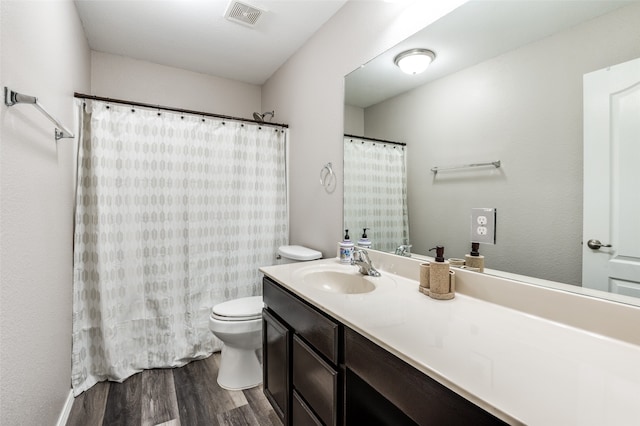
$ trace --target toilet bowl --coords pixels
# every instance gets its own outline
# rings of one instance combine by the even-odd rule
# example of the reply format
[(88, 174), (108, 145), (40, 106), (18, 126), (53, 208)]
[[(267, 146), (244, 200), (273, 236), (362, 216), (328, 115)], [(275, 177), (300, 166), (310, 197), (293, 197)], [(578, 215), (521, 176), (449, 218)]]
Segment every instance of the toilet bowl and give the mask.
[(262, 370), (256, 352), (261, 346), (262, 332), (262, 321), (261, 314), (263, 306), (262, 295), (231, 300), (214, 306), (209, 321), (209, 327), (213, 334), (219, 338), (223, 343), (217, 381), (222, 388), (230, 390), (240, 390), (254, 387), (262, 382)]
[[(233, 299), (214, 306), (209, 321), (209, 327), (213, 334), (220, 339), (223, 343), (217, 381), (222, 388), (230, 390), (243, 390), (259, 385), (262, 381), (262, 368), (256, 352), (262, 346), (262, 313), (263, 305), (262, 296)], [(286, 263), (321, 259), (322, 253), (302, 246), (283, 246), (278, 249), (278, 263)]]

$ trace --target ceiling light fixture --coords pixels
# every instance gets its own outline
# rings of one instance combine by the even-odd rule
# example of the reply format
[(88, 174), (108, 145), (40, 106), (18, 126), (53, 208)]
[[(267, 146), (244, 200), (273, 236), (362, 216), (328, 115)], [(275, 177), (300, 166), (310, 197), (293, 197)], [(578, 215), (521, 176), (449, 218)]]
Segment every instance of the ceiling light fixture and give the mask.
[(419, 48), (415, 48), (403, 52), (397, 55), (394, 59), (394, 63), (405, 73), (413, 75), (424, 72), (431, 63), (436, 57), (435, 53), (431, 50)]

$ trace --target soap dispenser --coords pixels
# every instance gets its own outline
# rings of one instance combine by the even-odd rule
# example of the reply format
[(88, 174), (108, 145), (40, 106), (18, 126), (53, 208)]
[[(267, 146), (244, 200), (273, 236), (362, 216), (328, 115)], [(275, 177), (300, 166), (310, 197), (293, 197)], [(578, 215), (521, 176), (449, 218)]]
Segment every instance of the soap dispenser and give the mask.
[(467, 267), (476, 269), (480, 272), (484, 272), (484, 256), (479, 254), (479, 242), (472, 242), (470, 254), (465, 255), (465, 262)]
[(435, 261), (430, 263), (429, 268), (429, 291), (428, 295), (434, 299), (445, 300), (454, 298), (455, 294), (455, 272), (450, 270), (450, 263), (444, 259), (444, 246), (437, 246), (428, 251), (436, 250), (436, 254)]
[(339, 243), (340, 248), (339, 253), (339, 258), (341, 263), (350, 264), (352, 260), (353, 256), (354, 245), (350, 238), (348, 229), (346, 229), (343, 241)]
[(364, 227), (366, 228), (363, 228), (363, 232), (362, 237), (358, 240), (357, 245), (361, 247), (369, 249), (372, 245), (372, 243), (368, 238), (366, 232), (369, 228)]

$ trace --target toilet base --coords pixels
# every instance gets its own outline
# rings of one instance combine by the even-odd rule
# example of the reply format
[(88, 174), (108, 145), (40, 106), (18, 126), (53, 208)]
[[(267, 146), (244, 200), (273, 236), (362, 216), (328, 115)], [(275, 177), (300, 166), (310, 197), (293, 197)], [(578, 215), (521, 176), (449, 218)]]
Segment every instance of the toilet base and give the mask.
[(217, 383), (224, 389), (229, 390), (241, 390), (251, 388), (257, 386), (262, 383), (262, 367), (256, 353), (256, 349), (242, 349), (231, 347), (225, 344), (222, 348), (220, 366), (217, 379)]

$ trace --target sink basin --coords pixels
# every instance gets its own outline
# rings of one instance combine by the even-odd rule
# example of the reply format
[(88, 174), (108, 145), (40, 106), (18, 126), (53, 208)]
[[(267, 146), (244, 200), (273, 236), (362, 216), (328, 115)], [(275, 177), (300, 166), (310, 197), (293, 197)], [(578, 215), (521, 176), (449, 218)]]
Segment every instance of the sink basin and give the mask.
[(300, 281), (304, 287), (328, 293), (349, 295), (370, 293), (384, 287), (388, 288), (395, 287), (395, 282), (384, 274), (380, 277), (373, 277), (360, 274), (357, 266), (328, 263), (303, 268), (297, 271), (294, 278)]
[(320, 290), (332, 293), (349, 294), (354, 294), (367, 293), (376, 289), (375, 285), (363, 275), (355, 275), (351, 273), (347, 273), (335, 271), (318, 271), (306, 274), (304, 280), (305, 284)]

